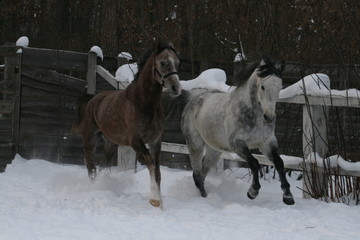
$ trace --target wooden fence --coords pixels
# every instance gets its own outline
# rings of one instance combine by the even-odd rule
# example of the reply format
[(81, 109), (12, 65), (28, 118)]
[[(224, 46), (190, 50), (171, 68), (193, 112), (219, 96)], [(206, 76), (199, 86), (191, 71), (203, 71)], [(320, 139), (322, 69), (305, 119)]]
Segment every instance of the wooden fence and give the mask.
[[(5, 165), (10, 163), (16, 152), (26, 158), (39, 158), (61, 163), (68, 163), (83, 164), (82, 140), (79, 136), (71, 132), (71, 127), (75, 119), (75, 113), (76, 100), (85, 93), (95, 93), (108, 89), (120, 89), (126, 87), (126, 83), (119, 84), (114, 78), (113, 74), (116, 70), (117, 66), (115, 58), (100, 63), (95, 53), (81, 53), (48, 49), (22, 48), (22, 53), (17, 53), (19, 48), (15, 46), (0, 46), (0, 57), (4, 57), (4, 65), (0, 65), (0, 135), (0, 168), (4, 169)], [(298, 147), (297, 155), (301, 155), (313, 148), (326, 152), (327, 146), (324, 135), (328, 132), (323, 125), (316, 126), (308, 123), (317, 123), (316, 119), (324, 117), (331, 119), (331, 114), (326, 115), (323, 107), (336, 108), (354, 108), (359, 109), (359, 99), (326, 98), (297, 96), (293, 98), (280, 100), (280, 110), (295, 105), (304, 120), (294, 119), (301, 125), (294, 135), (290, 135), (291, 141), (289, 149), (295, 149), (294, 145), (301, 145), (301, 140), (305, 135), (307, 140), (303, 140), (303, 149)], [(179, 127), (179, 119), (167, 123), (163, 140), (162, 164), (174, 167), (190, 169), (187, 148)], [(288, 134), (283, 122), (279, 121), (277, 125), (277, 134), (281, 148), (288, 140), (283, 133)], [(299, 74), (305, 74), (298, 65), (294, 65), (288, 72), (289, 79), (300, 79)], [(128, 148), (119, 148), (118, 160), (133, 154)], [(272, 165), (262, 155), (256, 155), (263, 165)], [(233, 159), (241, 161), (229, 153), (222, 155), (222, 159)], [(340, 172), (345, 175), (358, 176), (358, 173)], [(286, 166), (292, 169), (301, 170), (302, 166)], [(355, 143), (359, 144), (359, 134), (355, 134)], [(133, 167), (135, 163), (126, 163), (126, 167)], [(357, 117), (353, 124), (360, 124)], [(359, 150), (356, 146), (352, 146), (354, 150)], [(111, 72), (107, 71), (111, 65)], [(356, 125), (356, 132), (360, 126)]]
[[(86, 77), (93, 72), (89, 67), (90, 59), (96, 63), (97, 59), (93, 57), (93, 53), (82, 53), (50, 49), (28, 48), (23, 48), (18, 52), (19, 47), (13, 46), (0, 46), (0, 57), (4, 57), (4, 64), (1, 68), (3, 73), (0, 79), (0, 92), (1, 96), (0, 105), (0, 132), (1, 136), (0, 145), (0, 170), (5, 168), (6, 164), (10, 163), (16, 153), (26, 158), (38, 158), (60, 163), (70, 163), (83, 164), (82, 139), (70, 131), (76, 117), (75, 110), (77, 99), (86, 93), (87, 85)], [(111, 85), (100, 76), (96, 74), (97, 90), (113, 89)]]

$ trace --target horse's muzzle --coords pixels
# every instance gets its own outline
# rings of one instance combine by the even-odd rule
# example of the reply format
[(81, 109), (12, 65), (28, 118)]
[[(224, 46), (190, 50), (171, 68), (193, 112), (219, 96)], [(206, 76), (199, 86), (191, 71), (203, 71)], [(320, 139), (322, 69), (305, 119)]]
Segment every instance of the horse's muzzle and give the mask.
[(276, 115), (271, 115), (265, 114), (263, 115), (265, 123), (270, 124), (276, 119)]
[(180, 95), (181, 93), (181, 85), (179, 84), (175, 85), (172, 85), (171, 88), (171, 95), (175, 96), (176, 97)]
[(179, 80), (178, 75), (174, 75), (169, 77), (168, 77), (166, 82), (165, 83), (165, 87), (169, 90), (170, 90), (171, 95), (175, 96), (175, 97), (180, 95), (181, 93), (181, 85)]

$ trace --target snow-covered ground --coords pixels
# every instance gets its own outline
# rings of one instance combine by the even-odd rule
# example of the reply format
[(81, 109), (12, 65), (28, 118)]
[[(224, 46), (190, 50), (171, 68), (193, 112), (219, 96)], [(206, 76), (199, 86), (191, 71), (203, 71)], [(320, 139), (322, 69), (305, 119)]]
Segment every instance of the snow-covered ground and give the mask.
[(296, 181), (296, 174), (289, 179), (296, 203), (292, 207), (282, 203), (280, 184), (278, 180), (273, 180), (269, 174), (266, 180), (261, 180), (262, 187), (258, 199), (250, 200), (245, 196), (250, 183), (249, 170), (234, 168), (221, 173), (211, 173), (206, 182), (206, 187), (209, 194), (207, 198), (201, 198), (193, 182), (191, 171), (177, 170), (162, 167), (162, 193), (164, 204), (164, 209), (153, 208), (148, 202), (149, 194), (149, 175), (147, 169), (142, 169), (136, 173), (132, 171), (121, 171), (116, 167), (101, 173), (95, 182), (90, 181), (84, 166), (68, 165), (61, 165), (41, 160), (25, 160), (17, 155), (10, 166), (8, 165), (5, 172), (0, 174), (0, 240), (59, 239), (63, 240), (80, 239), (92, 240), (131, 239), (252, 239), (291, 240), (300, 239), (351, 240), (358, 239), (360, 235), (360, 207), (355, 205), (347, 205), (340, 203), (327, 203), (315, 200), (306, 200), (301, 198), (302, 192), (296, 187), (301, 187), (301, 181)]

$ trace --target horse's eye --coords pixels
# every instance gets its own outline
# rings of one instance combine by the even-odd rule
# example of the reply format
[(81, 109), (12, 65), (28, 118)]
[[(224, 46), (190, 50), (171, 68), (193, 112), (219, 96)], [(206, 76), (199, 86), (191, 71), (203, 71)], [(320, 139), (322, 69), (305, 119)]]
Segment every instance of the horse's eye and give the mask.
[(165, 61), (161, 61), (160, 64), (161, 66), (165, 66), (166, 64), (166, 62)]
[(263, 87), (262, 85), (261, 88), (264, 92), (265, 88), (264, 85)]

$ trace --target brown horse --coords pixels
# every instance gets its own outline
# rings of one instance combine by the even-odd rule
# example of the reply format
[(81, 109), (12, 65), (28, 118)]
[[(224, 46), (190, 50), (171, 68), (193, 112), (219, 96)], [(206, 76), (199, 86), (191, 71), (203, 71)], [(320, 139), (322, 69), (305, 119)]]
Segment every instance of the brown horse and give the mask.
[[(145, 163), (149, 171), (151, 184), (150, 190), (151, 194), (150, 198), (150, 202), (153, 206), (158, 207), (162, 204), (160, 189), (160, 182), (161, 178), (159, 164), (159, 156), (161, 148), (161, 137), (164, 130), (164, 113), (161, 105), (161, 101), (163, 86), (168, 89), (176, 96), (180, 94), (181, 90), (178, 73), (179, 60), (172, 44), (161, 44), (160, 44), (143, 55), (143, 58), (138, 63), (139, 71), (136, 75), (134, 80), (124, 91), (108, 91), (100, 93), (91, 98), (85, 106), (79, 108), (78, 121), (74, 126), (74, 130), (82, 134), (84, 145), (84, 151), (89, 177), (93, 180), (96, 176), (96, 168), (94, 162), (93, 155), (96, 139), (101, 131), (103, 138), (119, 145), (131, 146), (140, 158), (139, 160)], [(148, 144), (150, 151), (147, 149), (145, 144)]]

